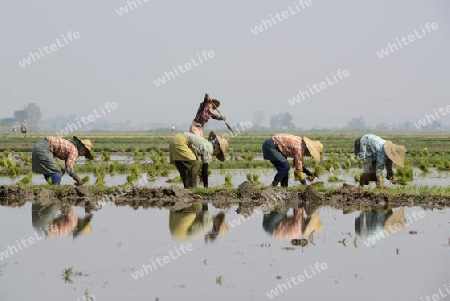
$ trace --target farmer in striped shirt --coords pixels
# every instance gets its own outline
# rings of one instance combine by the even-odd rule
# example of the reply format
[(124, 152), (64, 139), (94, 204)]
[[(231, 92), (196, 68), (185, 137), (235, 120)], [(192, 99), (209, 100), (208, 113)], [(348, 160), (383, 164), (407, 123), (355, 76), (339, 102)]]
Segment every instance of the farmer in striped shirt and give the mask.
[[(73, 167), (78, 156), (84, 156), (88, 159), (93, 160), (93, 157), (91, 153), (92, 148), (92, 144), (90, 140), (81, 140), (77, 137), (73, 135), (73, 139), (68, 140), (61, 138), (48, 136), (35, 145), (32, 151), (32, 171), (36, 173), (43, 174), (46, 180), (51, 179), (53, 185), (59, 185), (62, 177), (66, 171), (76, 181), (75, 185), (81, 185), (83, 184), (81, 180), (74, 170)], [(65, 161), (65, 168), (61, 167), (56, 161), (55, 157)]]
[(296, 171), (296, 176), (298, 180), (300, 180), (303, 185), (306, 185), (306, 181), (303, 173), (305, 173), (309, 176), (313, 176), (313, 174), (303, 166), (303, 156), (312, 156), (318, 163), (320, 160), (320, 153), (323, 149), (323, 145), (318, 141), (313, 141), (306, 137), (301, 137), (288, 134), (276, 134), (264, 142), (262, 146), (263, 155), (264, 159), (269, 160), (274, 165), (278, 172), (277, 172), (271, 185), (276, 187), (280, 182), (282, 187), (288, 187), (288, 177), (290, 166), (287, 160), (287, 156), (294, 159), (294, 167)]
[(191, 125), (190, 132), (196, 135), (203, 137), (203, 129), (204, 125), (208, 122), (210, 118), (218, 120), (226, 120), (226, 117), (215, 114), (213, 111), (220, 106), (220, 101), (210, 98), (208, 93), (206, 93), (204, 100), (200, 105), (197, 112), (195, 117)]
[(393, 163), (400, 166), (404, 167), (404, 157), (407, 149), (403, 146), (394, 144), (390, 141), (387, 141), (378, 136), (371, 134), (367, 134), (355, 140), (355, 155), (357, 155), (363, 164), (363, 173), (360, 178), (360, 185), (362, 186), (370, 183), (368, 181), (376, 181), (378, 187), (383, 185), (383, 171), (385, 167), (387, 170), (387, 179), (395, 183), (395, 178), (393, 170)]

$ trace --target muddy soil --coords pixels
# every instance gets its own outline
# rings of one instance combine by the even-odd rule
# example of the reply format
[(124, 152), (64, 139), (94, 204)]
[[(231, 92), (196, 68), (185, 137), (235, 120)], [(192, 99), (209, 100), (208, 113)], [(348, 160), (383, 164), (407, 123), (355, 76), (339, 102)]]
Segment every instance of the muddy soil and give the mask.
[(377, 193), (344, 183), (342, 188), (336, 189), (332, 192), (326, 193), (317, 191), (315, 187), (321, 183), (316, 183), (307, 187), (304, 193), (289, 192), (282, 188), (254, 188), (251, 182), (245, 181), (239, 187), (239, 197), (226, 190), (220, 190), (209, 196), (194, 195), (190, 190), (175, 187), (161, 188), (132, 187), (125, 189), (118, 188), (114, 194), (100, 196), (95, 194), (86, 187), (75, 187), (67, 191), (57, 194), (52, 190), (45, 188), (33, 192), (20, 185), (0, 186), (0, 206), (21, 207), (30, 201), (39, 202), (59, 201), (65, 204), (85, 207), (86, 211), (94, 211), (100, 209), (102, 204), (114, 204), (118, 206), (129, 206), (135, 209), (152, 207), (165, 208), (172, 210), (179, 210), (189, 206), (194, 202), (207, 202), (212, 204), (217, 208), (226, 209), (238, 203), (237, 213), (247, 216), (252, 215), (255, 208), (260, 208), (264, 211), (275, 210), (281, 212), (291, 208), (305, 208), (314, 211), (317, 206), (328, 205), (348, 213), (359, 210), (368, 209), (386, 210), (402, 206), (421, 206), (425, 208), (434, 208), (441, 209), (450, 205), (450, 197), (442, 196), (423, 196), (402, 194), (392, 195), (381, 193)]

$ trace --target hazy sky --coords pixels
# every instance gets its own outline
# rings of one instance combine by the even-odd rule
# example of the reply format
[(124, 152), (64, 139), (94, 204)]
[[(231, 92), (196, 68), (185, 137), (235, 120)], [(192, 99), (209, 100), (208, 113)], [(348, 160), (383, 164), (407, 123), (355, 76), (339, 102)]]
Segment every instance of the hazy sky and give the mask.
[[(293, 115), (295, 124), (302, 127), (321, 126), (343, 126), (353, 117), (363, 116), (368, 124), (416, 121), (442, 107), (450, 105), (450, 2), (445, 0), (436, 1), (388, 0), (375, 1), (351, 0), (311, 0), (312, 5), (302, 8), (298, 1), (158, 1), (135, 0), (138, 7), (121, 16), (115, 11), (128, 4), (125, 0), (92, 1), (24, 0), (20, 1), (1, 1), (0, 8), (2, 47), (0, 59), (0, 97), (2, 104), (0, 117), (7, 117), (30, 102), (38, 103), (45, 118), (58, 114), (86, 116), (107, 102), (117, 102), (118, 108), (102, 118), (112, 121), (183, 123), (191, 121), (205, 92), (221, 101), (221, 110), (231, 124), (243, 121), (254, 121), (254, 111), (265, 111), (267, 122), (272, 114), (288, 111)], [(293, 106), (287, 101), (302, 91), (308, 91), (308, 85), (320, 84), (339, 69), (347, 69), (350, 75)], [(154, 82), (175, 66), (188, 64), (192, 58), (199, 65), (157, 87)], [(381, 58), (377, 54), (382, 48), (414, 33), (415, 29), (421, 37)], [(18, 63), (40, 48), (56, 43), (58, 38), (63, 47), (54, 45), (54, 50), (24, 68)], [(277, 23), (256, 35), (250, 30), (269, 19), (271, 14)], [(214, 52), (214, 57), (200, 64), (197, 56), (204, 50)], [(428, 22), (437, 24), (439, 28), (424, 35), (421, 28)], [(79, 38), (65, 44), (63, 37), (69, 32), (79, 32)], [(450, 115), (440, 115), (442, 124), (450, 124)]]

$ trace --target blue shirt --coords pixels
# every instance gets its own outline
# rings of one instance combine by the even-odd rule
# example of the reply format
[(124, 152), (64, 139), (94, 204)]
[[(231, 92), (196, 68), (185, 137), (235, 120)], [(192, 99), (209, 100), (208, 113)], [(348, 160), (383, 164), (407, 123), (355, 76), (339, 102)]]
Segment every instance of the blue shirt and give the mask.
[(378, 136), (372, 134), (368, 134), (361, 137), (360, 142), (360, 151), (358, 156), (362, 162), (372, 162), (376, 160), (376, 172), (377, 176), (382, 174), (383, 169), (387, 167), (388, 177), (393, 175), (392, 167), (392, 163), (387, 156), (385, 152), (384, 147), (386, 141)]

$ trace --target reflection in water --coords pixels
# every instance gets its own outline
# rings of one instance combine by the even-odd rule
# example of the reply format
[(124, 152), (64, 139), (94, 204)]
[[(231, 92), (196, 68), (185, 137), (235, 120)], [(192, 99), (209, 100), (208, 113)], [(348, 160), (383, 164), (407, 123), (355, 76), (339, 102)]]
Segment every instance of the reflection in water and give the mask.
[(381, 211), (373, 210), (364, 210), (361, 212), (359, 217), (355, 218), (355, 233), (363, 237), (373, 237), (385, 232), (386, 231), (389, 235), (397, 230), (405, 228), (404, 208), (402, 208), (395, 211), (395, 212), (391, 209), (386, 212), (382, 213)]
[(171, 211), (169, 215), (169, 225), (170, 231), (173, 237), (180, 241), (204, 236), (205, 242), (216, 239), (217, 237), (225, 234), (228, 232), (228, 228), (225, 222), (225, 215), (222, 211), (213, 217), (208, 210), (208, 204), (195, 203), (188, 207), (177, 211)]
[[(72, 234), (74, 239), (81, 234), (88, 235), (91, 233), (92, 228), (90, 223), (93, 216), (92, 214), (88, 214), (81, 218), (77, 216), (72, 207), (67, 208), (53, 202), (51, 203), (32, 203), (32, 224), (35, 229), (41, 231), (45, 229), (44, 233), (51, 238), (65, 236)], [(62, 211), (60, 215), (56, 216), (59, 210)]]
[[(302, 236), (308, 236), (314, 232), (317, 233), (321, 231), (323, 227), (320, 217), (320, 213), (315, 209), (308, 208), (304, 209), (293, 209), (293, 215), (288, 215), (288, 210), (284, 213), (279, 213), (276, 211), (272, 211), (269, 213), (264, 215), (262, 224), (265, 231), (273, 236), (277, 239), (291, 239), (298, 238)], [(304, 215), (305, 212), (306, 218)]]

